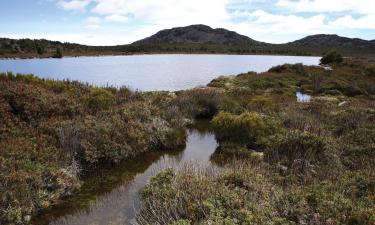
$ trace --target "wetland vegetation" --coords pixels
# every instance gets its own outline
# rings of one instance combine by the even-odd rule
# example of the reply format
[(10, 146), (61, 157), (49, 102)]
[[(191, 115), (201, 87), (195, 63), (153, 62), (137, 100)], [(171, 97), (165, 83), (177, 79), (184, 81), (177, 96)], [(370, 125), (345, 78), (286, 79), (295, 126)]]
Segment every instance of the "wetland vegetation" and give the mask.
[[(61, 198), (77, 193), (84, 185), (85, 175), (104, 165), (111, 166), (126, 161), (130, 163), (145, 152), (173, 151), (184, 146), (187, 138), (186, 126), (198, 118), (211, 119), (212, 128), (219, 146), (211, 156), (212, 164), (201, 165), (186, 163), (176, 168), (167, 168), (150, 179), (147, 185), (142, 189), (140, 206), (136, 219), (139, 224), (355, 224), (375, 224), (375, 151), (374, 147), (375, 131), (374, 122), (375, 66), (367, 61), (346, 58), (341, 61), (330, 61), (330, 69), (318, 66), (305, 66), (300, 64), (276, 66), (261, 74), (251, 72), (229, 77), (220, 77), (210, 82), (207, 87), (175, 92), (136, 92), (126, 88), (96, 87), (73, 81), (59, 81), (45, 80), (29, 75), (5, 73), (0, 75), (0, 176), (3, 180), (0, 184), (0, 224), (27, 224), (33, 216), (58, 203)], [(312, 95), (311, 101), (302, 103), (296, 101), (296, 91)]]

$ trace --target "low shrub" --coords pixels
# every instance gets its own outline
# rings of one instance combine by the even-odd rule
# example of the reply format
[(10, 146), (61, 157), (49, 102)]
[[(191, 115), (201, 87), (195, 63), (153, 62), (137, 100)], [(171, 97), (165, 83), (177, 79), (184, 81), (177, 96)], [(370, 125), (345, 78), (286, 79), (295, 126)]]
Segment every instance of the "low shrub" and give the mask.
[(278, 195), (278, 189), (271, 185), (268, 179), (257, 172), (253, 169), (246, 167), (242, 164), (237, 167), (228, 168), (219, 173), (213, 173), (211, 169), (207, 169), (192, 165), (185, 165), (180, 170), (171, 172), (170, 170), (164, 171), (154, 177), (145, 188), (141, 209), (136, 220), (140, 224), (174, 224), (182, 221), (193, 224), (271, 224), (284, 219), (280, 218), (273, 204), (274, 200)]
[(227, 142), (221, 144), (215, 153), (223, 154), (227, 156), (233, 156), (239, 159), (244, 159), (253, 162), (258, 163), (262, 161), (263, 159), (263, 153), (257, 152), (253, 150), (249, 149), (246, 148), (238, 144)]
[(220, 100), (222, 96), (222, 92), (214, 88), (197, 88), (192, 90), (184, 91), (179, 94), (176, 100), (177, 104), (180, 108), (182, 112), (183, 112), (191, 118), (211, 118), (218, 112), (219, 108)]
[(341, 54), (336, 51), (331, 51), (325, 54), (324, 55), (321, 59), (321, 61), (320, 59), (321, 64), (330, 64), (339, 63), (343, 62), (343, 58)]
[(263, 112), (268, 112), (275, 111), (276, 107), (276, 106), (272, 98), (268, 96), (254, 96), (250, 101), (247, 106), (247, 109), (250, 110), (258, 111)]
[(80, 177), (82, 171), (88, 171), (102, 163), (115, 163), (138, 155), (153, 148), (152, 141), (158, 133), (158, 149), (172, 149), (185, 143), (186, 135), (184, 127), (185, 123), (180, 112), (177, 107), (172, 105), (172, 97), (167, 94), (159, 93), (140, 94), (123, 88), (119, 90), (115, 88), (97, 88), (77, 82), (44, 80), (30, 75), (25, 76), (8, 73), (0, 75), (0, 224), (27, 224), (33, 214), (56, 203), (61, 198), (71, 194), (80, 187), (81, 182)]
[(220, 142), (218, 143), (229, 142), (236, 143), (250, 148), (257, 149), (263, 147), (267, 138), (278, 130), (278, 125), (272, 118), (264, 116), (258, 113), (254, 112), (246, 112), (239, 115), (235, 115), (226, 112), (222, 112), (213, 118), (212, 123), (216, 138)]
[(291, 169), (292, 167), (303, 170), (314, 164), (327, 162), (327, 145), (323, 138), (315, 135), (310, 134), (306, 132), (296, 130), (294, 131), (290, 131), (283, 135), (283, 134), (275, 136), (270, 142), (268, 149), (265, 154), (265, 159), (272, 163), (278, 163), (286, 166)]
[(104, 89), (98, 88), (94, 88), (90, 90), (90, 94), (84, 99), (88, 107), (94, 111), (97, 111), (103, 109), (105, 110), (111, 108), (109, 107), (113, 104), (114, 98), (113, 94), (109, 91)]
[(375, 65), (369, 65), (365, 68), (364, 73), (365, 75), (370, 77), (374, 77), (375, 75)]

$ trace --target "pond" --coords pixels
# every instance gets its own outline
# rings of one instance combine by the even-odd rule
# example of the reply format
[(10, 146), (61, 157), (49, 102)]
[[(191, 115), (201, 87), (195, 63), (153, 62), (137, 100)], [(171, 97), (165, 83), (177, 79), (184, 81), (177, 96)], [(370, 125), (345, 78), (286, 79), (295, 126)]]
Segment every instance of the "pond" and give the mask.
[(197, 86), (205, 85), (215, 78), (221, 75), (235, 75), (250, 71), (263, 72), (274, 66), (286, 63), (302, 63), (306, 65), (318, 65), (321, 57), (285, 56), (238, 55), (205, 55), (183, 54), (170, 54), (168, 55), (144, 55), (122, 56), (82, 57), (57, 59), (12, 59), (0, 60), (0, 72), (10, 71), (16, 73), (34, 74), (40, 77), (60, 80), (65, 79), (76, 80), (99, 86), (106, 86), (106, 85), (118, 87), (125, 86), (144, 91), (165, 90), (173, 91), (193, 88)]
[(84, 184), (81, 190), (72, 196), (65, 199), (55, 206), (42, 212), (40, 216), (33, 218), (32, 224), (38, 225), (51, 224), (60, 225), (67, 224), (72, 225), (95, 224), (101, 225), (112, 224), (131, 224), (135, 222), (135, 216), (140, 204), (139, 192), (145, 185), (151, 176), (155, 175), (159, 171), (165, 168), (175, 167), (191, 161), (205, 165), (211, 165), (211, 157), (217, 147), (217, 143), (214, 135), (210, 129), (210, 125), (208, 120), (200, 120), (188, 129), (188, 136), (186, 147), (182, 150), (163, 152), (149, 152), (131, 160), (125, 161), (113, 167), (103, 168), (98, 169), (89, 175), (84, 180)]

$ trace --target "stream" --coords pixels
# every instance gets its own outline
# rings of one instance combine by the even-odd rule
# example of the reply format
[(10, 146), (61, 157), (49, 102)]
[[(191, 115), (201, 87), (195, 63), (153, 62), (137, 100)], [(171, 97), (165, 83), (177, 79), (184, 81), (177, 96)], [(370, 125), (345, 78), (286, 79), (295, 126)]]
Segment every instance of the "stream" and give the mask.
[(41, 214), (32, 219), (32, 224), (39, 225), (77, 225), (134, 224), (137, 211), (140, 206), (140, 199), (139, 192), (148, 183), (149, 178), (165, 168), (174, 167), (190, 161), (205, 165), (211, 165), (210, 158), (217, 148), (217, 143), (214, 135), (210, 129), (209, 121), (205, 120), (198, 120), (188, 130), (188, 136), (185, 148), (181, 150), (171, 151), (148, 152), (130, 160), (125, 161), (115, 166), (101, 168), (91, 173), (84, 179), (84, 183), (81, 189), (73, 195), (62, 200), (54, 206), (41, 212)]

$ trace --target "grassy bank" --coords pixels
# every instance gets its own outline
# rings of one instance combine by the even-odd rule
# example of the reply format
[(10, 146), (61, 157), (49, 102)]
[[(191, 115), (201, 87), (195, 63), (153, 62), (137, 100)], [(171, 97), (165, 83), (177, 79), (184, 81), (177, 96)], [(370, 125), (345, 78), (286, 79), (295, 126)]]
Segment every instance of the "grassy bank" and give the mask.
[[(375, 79), (374, 66), (362, 61), (346, 60), (344, 62), (330, 65), (332, 70), (314, 66), (290, 65), (277, 66), (262, 74), (248, 73), (232, 77), (221, 77), (212, 81), (209, 89), (190, 90), (181, 94), (183, 106), (189, 105), (187, 112), (194, 116), (213, 116), (212, 125), (220, 146), (212, 157), (212, 161), (224, 166), (223, 170), (216, 171), (212, 168), (203, 168), (197, 165), (189, 164), (174, 170), (166, 170), (153, 177), (142, 193), (143, 203), (138, 219), (140, 224), (311, 224), (375, 224), (375, 169), (375, 150), (374, 146), (375, 134), (375, 113), (374, 109)], [(307, 103), (298, 103), (295, 96), (296, 90), (313, 95), (312, 101)]]
[(177, 108), (171, 104), (175, 96), (168, 93), (138, 93), (125, 88), (116, 89), (112, 88), (97, 88), (77, 82), (43, 80), (30, 75), (15, 75), (9, 73), (0, 75), (0, 176), (2, 181), (0, 183), (0, 224), (20, 224), (27, 223), (33, 214), (53, 204), (62, 197), (71, 194), (82, 185), (81, 179), (82, 175), (103, 163), (116, 163), (125, 159), (129, 159), (146, 151), (164, 149), (173, 149), (178, 146), (185, 144), (186, 135), (181, 114)]

